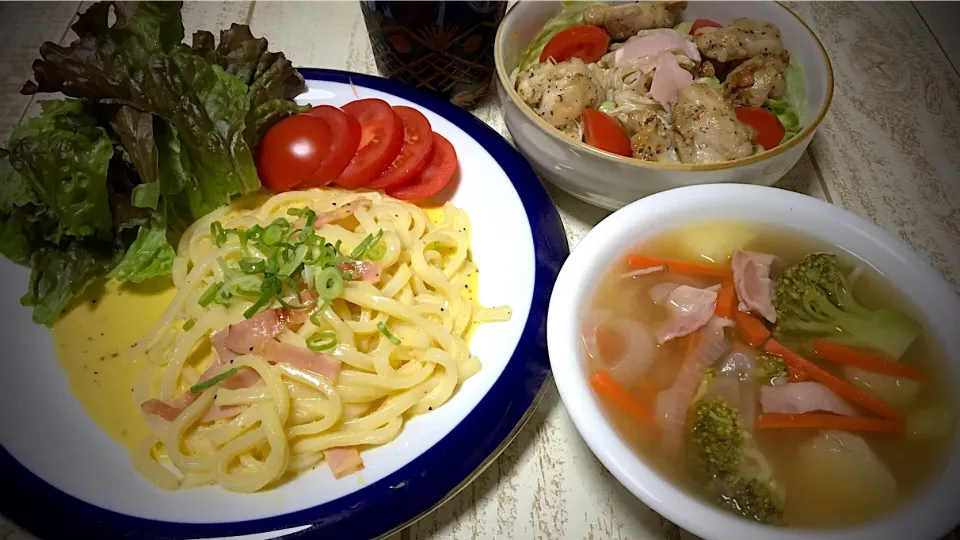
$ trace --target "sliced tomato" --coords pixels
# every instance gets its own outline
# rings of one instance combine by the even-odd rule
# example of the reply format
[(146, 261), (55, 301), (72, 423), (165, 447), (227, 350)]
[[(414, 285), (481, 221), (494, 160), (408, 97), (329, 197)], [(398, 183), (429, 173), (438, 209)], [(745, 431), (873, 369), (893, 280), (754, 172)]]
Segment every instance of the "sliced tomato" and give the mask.
[(696, 19), (693, 23), (690, 30), (690, 35), (694, 35), (697, 30), (704, 27), (722, 27), (721, 24), (709, 19)]
[(332, 137), (330, 127), (321, 119), (304, 114), (297, 114), (284, 119), (272, 127), (266, 134), (257, 149), (256, 162), (259, 177), (264, 186), (275, 192), (290, 190), (301, 184), (315, 171), (329, 151)]
[(456, 172), (458, 165), (458, 159), (454, 148), (451, 143), (437, 133), (433, 132), (433, 152), (428, 162), (419, 175), (409, 184), (386, 190), (386, 194), (399, 200), (410, 200), (426, 198), (436, 194), (449, 184)]
[(381, 174), (393, 161), (399, 153), (403, 144), (404, 132), (402, 122), (391, 106), (381, 99), (368, 98), (354, 101), (343, 106), (342, 110), (356, 119), (361, 127), (361, 137), (356, 154), (335, 183), (342, 187), (350, 189), (364, 187)]
[(420, 171), (424, 168), (433, 149), (432, 129), (429, 122), (425, 116), (415, 109), (403, 106), (394, 106), (394, 111), (401, 119), (404, 129), (404, 140), (400, 153), (393, 162), (382, 174), (365, 187), (372, 189), (382, 189), (402, 185), (413, 180)]
[(755, 129), (756, 133), (752, 140), (756, 143), (761, 145), (765, 150), (769, 150), (779, 145), (785, 134), (785, 129), (775, 114), (766, 109), (758, 107), (735, 107), (736, 117), (742, 122), (749, 125)]
[(627, 157), (632, 157), (632, 152), (630, 142), (626, 133), (615, 119), (597, 110), (585, 109), (582, 114), (583, 130), (586, 144), (608, 152)]
[(606, 52), (611, 38), (605, 31), (598, 27), (590, 25), (577, 25), (562, 31), (556, 35), (545, 45), (540, 57), (540, 62), (544, 62), (551, 57), (558, 63), (577, 57), (587, 63), (597, 62)]
[(356, 153), (361, 139), (361, 127), (357, 119), (335, 107), (327, 105), (320, 105), (310, 109), (306, 114), (322, 119), (330, 127), (331, 139), (329, 151), (318, 167), (300, 187), (304, 188), (324, 186), (337, 179), (341, 175)]

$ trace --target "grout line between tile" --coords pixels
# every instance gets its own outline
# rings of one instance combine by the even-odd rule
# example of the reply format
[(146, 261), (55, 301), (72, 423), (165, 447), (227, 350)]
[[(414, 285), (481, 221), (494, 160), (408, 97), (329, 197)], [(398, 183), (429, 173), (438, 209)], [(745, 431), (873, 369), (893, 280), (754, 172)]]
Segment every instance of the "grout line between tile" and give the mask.
[(252, 0), (249, 5), (247, 14), (245, 19), (245, 23), (248, 27), (251, 23), (255, 8), (256, 0)]
[(947, 63), (953, 67), (955, 73), (960, 77), (960, 66), (955, 66), (943, 45), (937, 37), (937, 35), (930, 26), (917, 6), (915, 2), (911, 2), (912, 6), (925, 26), (944, 56)]
[(809, 145), (806, 150), (806, 151), (816, 174), (819, 183), (824, 195), (824, 197), (829, 204), (834, 204), (833, 197), (829, 191), (826, 183), (816, 159)]

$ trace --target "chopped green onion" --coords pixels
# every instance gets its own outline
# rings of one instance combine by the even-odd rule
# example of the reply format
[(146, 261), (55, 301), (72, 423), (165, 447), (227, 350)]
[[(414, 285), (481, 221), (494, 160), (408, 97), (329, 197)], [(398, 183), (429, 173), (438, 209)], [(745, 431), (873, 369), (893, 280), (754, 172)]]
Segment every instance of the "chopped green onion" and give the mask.
[(188, 319), (182, 326), (183, 330), (188, 331), (192, 329), (195, 325), (196, 320), (192, 319)]
[(441, 249), (441, 245), (439, 241), (434, 241), (433, 248), (435, 250), (439, 252)]
[(378, 242), (367, 250), (366, 257), (373, 261), (377, 261), (381, 259), (386, 253), (386, 245), (382, 242)]
[(282, 291), (282, 284), (279, 278), (273, 275), (266, 277), (261, 286), (261, 291), (264, 293), (270, 293), (279, 295)]
[(213, 221), (210, 226), (210, 233), (214, 244), (218, 247), (222, 246), (227, 240), (227, 235), (222, 225), (219, 221)]
[(275, 295), (274, 293), (265, 292), (243, 313), (244, 319), (249, 319), (258, 313), (260, 310), (262, 308), (270, 302)]
[(263, 226), (262, 228), (259, 224), (255, 224), (247, 229), (245, 232), (245, 239), (252, 241), (259, 241), (260, 238), (264, 231)]
[(262, 274), (266, 269), (266, 261), (256, 258), (250, 258), (248, 259), (242, 259), (238, 262), (240, 270), (245, 274)]
[(207, 288), (198, 300), (198, 304), (202, 307), (206, 307), (212, 302), (213, 302), (218, 293), (223, 286), (223, 282), (216, 282)]
[(230, 368), (215, 376), (205, 381), (198, 383), (190, 388), (191, 393), (197, 393), (211, 387), (224, 380), (237, 374), (238, 370), (235, 368)]
[(308, 337), (306, 341), (307, 348), (314, 352), (318, 352), (328, 350), (336, 346), (338, 342), (336, 333), (332, 331), (325, 331), (321, 332), (317, 332)]
[(323, 320), (322, 322), (319, 317), (321, 313), (325, 306), (321, 306), (320, 308), (316, 310), (310, 315), (309, 319), (312, 324), (317, 327), (321, 327), (324, 326)]
[(261, 242), (267, 246), (274, 246), (282, 241), (286, 229), (276, 223), (272, 223), (263, 231)]
[(381, 228), (376, 235), (368, 234), (351, 253), (350, 257), (357, 260), (361, 259), (364, 255), (371, 247), (379, 242), (383, 235), (383, 231)]
[(301, 264), (303, 262), (309, 248), (305, 245), (301, 245), (295, 249), (291, 258), (278, 269), (278, 275), (287, 277), (293, 274), (293, 273)]
[(381, 332), (389, 341), (395, 345), (400, 345), (401, 341), (395, 336), (390, 332), (388, 328), (384, 322), (380, 322), (376, 325)]
[(328, 267), (316, 273), (315, 280), (315, 288), (320, 299), (331, 300), (340, 296), (343, 290), (343, 279), (338, 269), (334, 267)]

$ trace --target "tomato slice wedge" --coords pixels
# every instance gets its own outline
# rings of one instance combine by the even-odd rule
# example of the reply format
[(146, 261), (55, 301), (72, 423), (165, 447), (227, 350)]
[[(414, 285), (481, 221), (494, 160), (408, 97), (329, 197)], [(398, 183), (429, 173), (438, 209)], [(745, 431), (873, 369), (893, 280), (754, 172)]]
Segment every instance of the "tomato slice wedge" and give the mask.
[(576, 25), (560, 32), (551, 39), (545, 46), (540, 57), (540, 62), (544, 62), (551, 57), (557, 62), (562, 62), (574, 57), (580, 58), (586, 63), (596, 62), (606, 53), (611, 38), (605, 31), (598, 27), (590, 25)]
[(382, 174), (365, 187), (371, 189), (382, 189), (405, 184), (413, 180), (427, 163), (433, 149), (432, 129), (429, 122), (425, 116), (417, 110), (406, 106), (393, 106), (394, 111), (400, 118), (404, 128), (404, 141), (400, 152), (391, 165), (386, 168)]
[(402, 122), (391, 106), (381, 99), (369, 98), (353, 101), (343, 106), (342, 110), (356, 119), (361, 127), (361, 137), (356, 154), (340, 176), (334, 183), (345, 188), (352, 189), (365, 186), (380, 175), (394, 160), (400, 152), (403, 144), (404, 131)]
[(627, 157), (632, 157), (632, 151), (629, 139), (626, 133), (615, 119), (597, 110), (585, 109), (582, 114), (584, 139), (587, 145), (615, 154)]
[(310, 109), (306, 114), (323, 120), (330, 128), (331, 139), (329, 151), (318, 167), (304, 183), (300, 185), (301, 188), (322, 187), (339, 178), (356, 153), (361, 139), (361, 127), (357, 119), (335, 107), (327, 105), (320, 105)]
[(428, 162), (419, 175), (409, 184), (385, 190), (387, 195), (401, 200), (410, 200), (426, 198), (436, 194), (449, 184), (457, 171), (458, 159), (453, 145), (443, 137), (433, 131), (433, 152)]
[(318, 118), (304, 114), (297, 114), (284, 119), (269, 129), (257, 149), (255, 160), (259, 177), (264, 186), (275, 192), (290, 190), (301, 184), (315, 171), (329, 151), (332, 137), (330, 128), (327, 123)]
[(735, 112), (738, 120), (753, 127), (756, 131), (756, 135), (752, 139), (755, 143), (760, 144), (765, 150), (769, 150), (779, 145), (785, 134), (785, 128), (774, 113), (766, 109), (758, 107), (742, 107), (735, 107)]
[(696, 19), (692, 24), (690, 31), (690, 35), (694, 35), (697, 30), (704, 27), (721, 27), (723, 26), (719, 23), (709, 19)]

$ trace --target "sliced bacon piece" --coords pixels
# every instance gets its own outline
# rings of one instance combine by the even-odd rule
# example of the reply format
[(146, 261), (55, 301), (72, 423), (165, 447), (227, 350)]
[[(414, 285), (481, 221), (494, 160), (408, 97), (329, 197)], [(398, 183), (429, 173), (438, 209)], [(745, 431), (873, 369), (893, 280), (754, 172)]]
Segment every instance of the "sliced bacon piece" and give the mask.
[(800, 414), (817, 411), (822, 411), (849, 416), (854, 416), (858, 414), (852, 405), (825, 386), (816, 382), (810, 381), (791, 383), (777, 387), (767, 386), (761, 387), (761, 405), (764, 413)]
[(339, 264), (338, 269), (343, 273), (348, 273), (359, 277), (360, 281), (376, 282), (380, 279), (381, 272), (377, 264), (369, 261), (347, 261)]
[(151, 399), (141, 404), (141, 409), (148, 414), (154, 414), (170, 422), (174, 421), (179, 415), (182, 412), (183, 408), (173, 406), (162, 400), (156, 399)]
[(320, 375), (335, 383), (339, 374), (341, 363), (339, 359), (320, 353), (316, 353), (307, 349), (269, 339), (261, 345), (261, 350), (265, 360), (271, 363), (285, 363), (299, 369)]
[(662, 344), (672, 339), (685, 336), (694, 332), (703, 327), (713, 316), (718, 296), (719, 286), (702, 289), (680, 284), (669, 293), (666, 302), (666, 306), (670, 314), (668, 321), (657, 333), (658, 342)]
[(228, 333), (225, 343), (228, 348), (240, 354), (248, 354), (254, 351), (260, 344), (280, 334), (285, 327), (280, 318), (278, 309), (272, 309), (263, 312), (243, 322), (232, 325), (228, 328)]
[[(303, 324), (308, 321), (313, 308), (308, 307), (301, 309), (279, 308), (278, 317), (281, 323), (286, 326)], [(304, 290), (300, 292), (301, 305), (308, 306), (314, 301), (314, 297), (309, 290)]]
[(352, 473), (363, 469), (364, 465), (361, 457), (357, 449), (352, 447), (349, 448), (335, 447), (323, 451), (324, 457), (329, 464), (334, 475), (338, 479)]
[(364, 197), (360, 197), (334, 210), (318, 214), (314, 222), (314, 227), (319, 228), (327, 224), (347, 218), (351, 216), (362, 207), (371, 205), (372, 201)]
[(218, 356), (218, 362), (225, 365), (238, 356), (238, 354), (227, 346), (227, 341), (230, 330), (229, 327), (211, 335), (210, 340), (216, 351)]
[(750, 312), (763, 317), (772, 323), (777, 321), (776, 311), (772, 303), (774, 292), (774, 282), (770, 277), (772, 265), (778, 260), (774, 255), (738, 250), (732, 256), (732, 267), (734, 274), (734, 282), (737, 294), (740, 301), (738, 309), (744, 312)]

